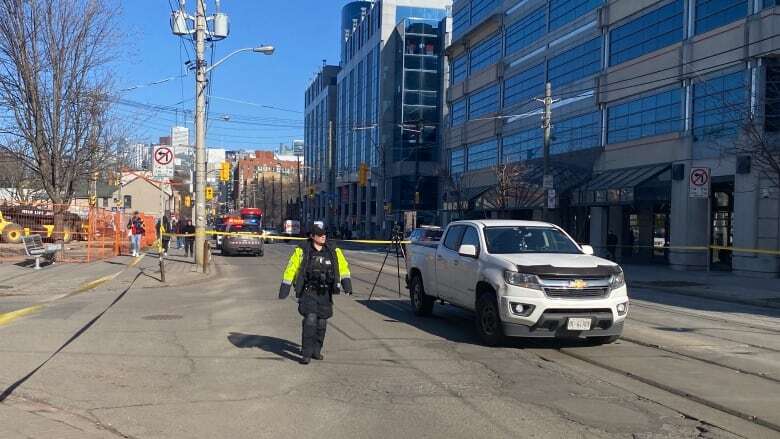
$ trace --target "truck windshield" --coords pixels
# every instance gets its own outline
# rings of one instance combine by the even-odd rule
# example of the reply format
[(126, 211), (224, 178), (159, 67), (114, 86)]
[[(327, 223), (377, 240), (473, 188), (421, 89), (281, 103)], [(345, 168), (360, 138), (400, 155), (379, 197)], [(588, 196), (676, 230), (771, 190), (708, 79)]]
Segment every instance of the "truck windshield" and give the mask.
[(577, 254), (582, 253), (576, 244), (557, 229), (541, 227), (488, 227), (484, 229), (488, 253), (496, 254), (537, 253), (554, 253)]

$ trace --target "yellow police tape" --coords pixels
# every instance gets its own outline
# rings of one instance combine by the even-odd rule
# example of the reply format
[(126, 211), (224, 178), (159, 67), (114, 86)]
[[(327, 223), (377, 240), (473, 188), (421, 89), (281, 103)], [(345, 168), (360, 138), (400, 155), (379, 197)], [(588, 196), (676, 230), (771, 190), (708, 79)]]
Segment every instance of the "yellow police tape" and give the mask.
[[(306, 237), (300, 237), (281, 235), (276, 235), (234, 232), (223, 232), (211, 230), (206, 230), (203, 235), (224, 236), (256, 236), (264, 239), (279, 240), (295, 240), (304, 241), (310, 239)], [(372, 240), (337, 240), (340, 242), (371, 244), (392, 244), (397, 242), (401, 244), (409, 244), (410, 241), (373, 240)], [(194, 237), (198, 234), (185, 234), (163, 233), (163, 236), (175, 238), (178, 237)]]
[[(616, 245), (615, 248), (649, 248), (657, 250), (707, 251), (708, 250), (721, 250), (730, 251), (736, 253), (747, 253), (773, 255), (780, 255), (780, 250), (760, 249), (756, 249), (722, 246), (713, 245), (707, 246), (638, 246)], [(211, 230), (206, 230), (203, 235), (236, 236), (258, 236), (264, 239), (277, 240), (296, 240), (301, 241), (306, 240), (309, 238), (280, 235), (258, 234), (235, 232), (223, 232)], [(338, 242), (385, 245), (397, 243), (396, 241), (386, 240), (372, 240), (349, 239), (345, 240), (338, 240)], [(185, 234), (163, 233), (163, 236), (174, 237), (193, 237), (197, 235), (193, 234)], [(412, 242), (404, 240), (399, 242), (401, 244), (409, 244)], [(600, 248), (606, 248), (609, 246), (592, 246)]]

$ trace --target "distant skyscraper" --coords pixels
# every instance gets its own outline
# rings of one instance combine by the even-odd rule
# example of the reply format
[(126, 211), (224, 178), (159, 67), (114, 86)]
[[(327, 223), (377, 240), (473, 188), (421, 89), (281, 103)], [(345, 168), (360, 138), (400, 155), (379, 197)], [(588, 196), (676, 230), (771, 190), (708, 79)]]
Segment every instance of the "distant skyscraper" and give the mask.
[(175, 164), (178, 169), (190, 169), (194, 162), (194, 149), (191, 147), (189, 139), (189, 130), (187, 127), (175, 126), (171, 128), (170, 144), (173, 146), (175, 157)]
[(146, 170), (150, 165), (150, 146), (142, 143), (140, 143), (130, 145), (128, 155), (129, 166), (135, 170)]

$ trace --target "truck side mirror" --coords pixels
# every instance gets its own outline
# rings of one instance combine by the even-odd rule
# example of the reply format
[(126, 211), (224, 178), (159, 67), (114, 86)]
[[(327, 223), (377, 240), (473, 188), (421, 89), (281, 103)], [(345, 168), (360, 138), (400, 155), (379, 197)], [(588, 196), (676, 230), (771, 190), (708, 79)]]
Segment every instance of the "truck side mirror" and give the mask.
[(594, 254), (594, 250), (592, 246), (588, 245), (581, 245), (581, 248), (584, 254), (588, 255), (592, 255)]
[(477, 251), (476, 246), (472, 245), (461, 245), (458, 251), (459, 255), (464, 256), (475, 258), (477, 257)]

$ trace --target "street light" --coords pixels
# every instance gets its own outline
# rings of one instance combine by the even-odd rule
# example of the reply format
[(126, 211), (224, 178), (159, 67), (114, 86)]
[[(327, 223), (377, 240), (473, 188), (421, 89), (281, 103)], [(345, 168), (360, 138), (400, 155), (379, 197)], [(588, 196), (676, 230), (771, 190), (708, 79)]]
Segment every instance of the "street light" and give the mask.
[(237, 54), (242, 52), (246, 52), (250, 51), (254, 53), (261, 53), (265, 55), (272, 55), (275, 51), (275, 47), (268, 45), (259, 45), (261, 46), (243, 48), (235, 50), (222, 58), (207, 68), (206, 68), (204, 73), (208, 73), (215, 68), (224, 62), (228, 59)]

